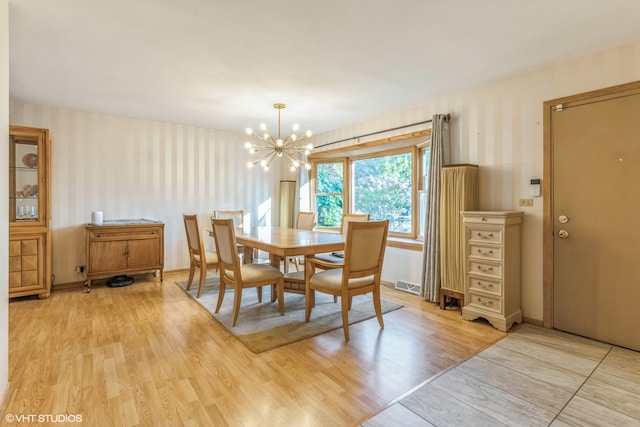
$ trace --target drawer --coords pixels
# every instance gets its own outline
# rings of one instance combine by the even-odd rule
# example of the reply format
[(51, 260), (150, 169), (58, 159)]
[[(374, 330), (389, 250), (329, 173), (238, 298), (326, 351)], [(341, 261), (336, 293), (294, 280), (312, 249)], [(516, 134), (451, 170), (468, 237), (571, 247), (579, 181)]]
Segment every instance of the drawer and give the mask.
[(473, 275), (479, 276), (483, 276), (498, 279), (502, 279), (502, 264), (495, 264), (485, 263), (478, 261), (474, 261), (470, 259), (469, 262), (469, 268), (468, 272)]
[(469, 291), (477, 291), (486, 293), (501, 297), (503, 285), (501, 281), (495, 281), (487, 280), (471, 276), (469, 276), (467, 280), (468, 280), (468, 287)]
[(468, 303), (468, 305), (487, 311), (499, 314), (503, 313), (502, 312), (502, 299), (500, 298), (488, 296), (473, 293), (469, 293), (470, 300)]
[(489, 243), (501, 245), (503, 242), (503, 233), (501, 229), (497, 229), (478, 227), (470, 227), (469, 232), (468, 239), (470, 243), (474, 242), (479, 243)]
[(111, 241), (124, 240), (141, 239), (158, 238), (160, 233), (159, 229), (153, 229), (149, 230), (135, 230), (113, 231), (91, 231), (91, 240), (96, 241)]
[(469, 250), (468, 257), (478, 258), (495, 261), (502, 261), (502, 247), (498, 246), (487, 246), (476, 244), (469, 244)]

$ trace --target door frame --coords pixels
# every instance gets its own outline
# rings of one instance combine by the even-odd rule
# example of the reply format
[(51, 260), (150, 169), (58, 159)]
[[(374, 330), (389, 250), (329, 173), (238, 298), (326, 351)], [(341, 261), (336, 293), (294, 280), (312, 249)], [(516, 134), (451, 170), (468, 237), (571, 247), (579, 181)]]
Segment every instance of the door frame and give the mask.
[(558, 104), (564, 104), (612, 95), (640, 89), (640, 81), (613, 86), (601, 89), (555, 99), (543, 102), (543, 181), (542, 185), (543, 191), (543, 323), (545, 328), (554, 328), (553, 312), (554, 270), (553, 242), (555, 230), (553, 228), (553, 216), (552, 172), (553, 168), (552, 149), (552, 113)]

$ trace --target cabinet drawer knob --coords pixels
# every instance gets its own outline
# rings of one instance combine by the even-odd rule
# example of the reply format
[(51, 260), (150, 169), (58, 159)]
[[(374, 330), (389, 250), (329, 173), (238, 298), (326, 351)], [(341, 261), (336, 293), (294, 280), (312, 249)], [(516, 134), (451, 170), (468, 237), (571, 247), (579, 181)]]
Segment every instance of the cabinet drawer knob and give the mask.
[(477, 249), (477, 253), (483, 255), (493, 255), (493, 250), (485, 251), (484, 251), (481, 249)]
[(478, 281), (477, 284), (477, 286), (484, 289), (488, 289), (492, 290), (494, 286), (493, 284), (483, 284), (482, 282)]
[(484, 268), (481, 266), (477, 266), (477, 269), (484, 272), (491, 272), (493, 271), (493, 267)]
[(481, 238), (488, 239), (493, 237), (493, 233), (483, 233), (479, 232), (478, 231), (477, 236)]
[(493, 300), (484, 300), (480, 298), (478, 298), (478, 303), (480, 303), (482, 305), (488, 306), (492, 306), (493, 304)]

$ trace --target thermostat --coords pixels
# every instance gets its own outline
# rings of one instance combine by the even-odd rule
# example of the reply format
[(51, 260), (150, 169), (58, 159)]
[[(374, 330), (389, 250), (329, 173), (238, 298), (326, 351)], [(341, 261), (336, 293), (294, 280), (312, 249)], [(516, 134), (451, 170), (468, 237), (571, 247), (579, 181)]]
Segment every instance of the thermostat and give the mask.
[(531, 179), (530, 182), (530, 195), (534, 197), (539, 197), (541, 194), (541, 180), (539, 179)]

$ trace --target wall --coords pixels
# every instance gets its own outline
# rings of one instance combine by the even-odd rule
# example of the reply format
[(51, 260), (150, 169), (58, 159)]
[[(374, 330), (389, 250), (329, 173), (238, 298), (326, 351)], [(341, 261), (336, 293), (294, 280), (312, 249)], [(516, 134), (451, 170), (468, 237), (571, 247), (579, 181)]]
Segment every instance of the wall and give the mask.
[[(105, 219), (130, 218), (148, 218), (165, 222), (165, 270), (188, 268), (188, 252), (182, 216), (184, 212), (200, 214), (202, 232), (210, 227), (210, 217), (214, 209), (244, 209), (246, 224), (270, 223), (272, 217), (277, 218), (278, 203), (273, 202), (272, 197), (277, 197), (279, 171), (269, 171), (269, 179), (264, 179), (265, 173), (261, 169), (247, 170), (243, 132), (235, 133), (127, 118), (95, 113), (10, 102), (10, 124), (49, 128), (51, 132), (52, 160), (52, 235), (54, 284), (81, 282), (84, 276), (75, 272), (74, 267), (85, 264), (86, 250), (84, 224), (91, 221), (91, 211), (103, 211)], [(206, 239), (209, 247), (213, 249), (213, 239)]]
[[(526, 318), (543, 320), (542, 238), (543, 197), (534, 198), (534, 207), (522, 208), (518, 206), (518, 198), (529, 198), (529, 179), (543, 177), (543, 101), (640, 80), (640, 41), (631, 44), (560, 63), (462, 93), (444, 97), (316, 136), (313, 144), (318, 147), (330, 142), (430, 119), (434, 113), (451, 113), (451, 146), (453, 163), (471, 163), (480, 165), (480, 210), (525, 210), (522, 236), (522, 299), (523, 313)], [(396, 278), (419, 283), (419, 270), (411, 270)], [(405, 263), (405, 258), (388, 257), (385, 262)], [(415, 255), (411, 253), (410, 266), (417, 265)], [(354, 143), (350, 141), (330, 146), (334, 148)], [(404, 129), (384, 136), (405, 133), (411, 129)], [(382, 136), (378, 135), (370, 139), (377, 139)]]
[[(292, 178), (273, 167), (266, 180), (261, 170), (247, 171), (242, 134), (130, 119), (100, 114), (10, 102), (10, 123), (51, 128), (53, 159), (53, 184), (52, 215), (54, 258), (53, 266), (56, 282), (63, 283), (82, 280), (73, 271), (75, 265), (84, 264), (83, 224), (88, 221), (92, 210), (103, 210), (107, 218), (138, 217), (160, 219), (166, 222), (166, 269), (187, 267), (186, 243), (181, 218), (182, 212), (199, 212), (205, 222), (208, 213), (217, 208), (242, 208), (249, 212), (251, 224), (277, 222), (279, 180)], [(452, 159), (454, 163), (475, 163), (480, 165), (480, 208), (488, 210), (518, 210), (517, 198), (529, 197), (529, 179), (543, 177), (542, 101), (640, 79), (640, 46), (639, 42), (561, 63), (465, 92), (430, 101), (346, 127), (314, 136), (313, 143), (317, 146), (337, 140), (429, 119), (435, 113), (451, 113)], [(524, 208), (522, 294), (524, 317), (542, 320), (542, 200), (535, 198), (534, 207)], [(398, 280), (420, 283), (422, 253), (390, 248), (386, 254), (383, 280), (391, 282)]]
[[(0, 165), (2, 165), (0, 175), (0, 214), (0, 265), (0, 306), (0, 414), (2, 414), (3, 405), (8, 397), (8, 336), (9, 330), (8, 317), (8, 219), (9, 206), (8, 201), (8, 149), (0, 150)], [(0, 59), (0, 108), (0, 146), (8, 148), (9, 120), (9, 107), (8, 103), (9, 83), (9, 70), (8, 61), (9, 55), (8, 40), (9, 36), (8, 23), (8, 0), (0, 0)]]

